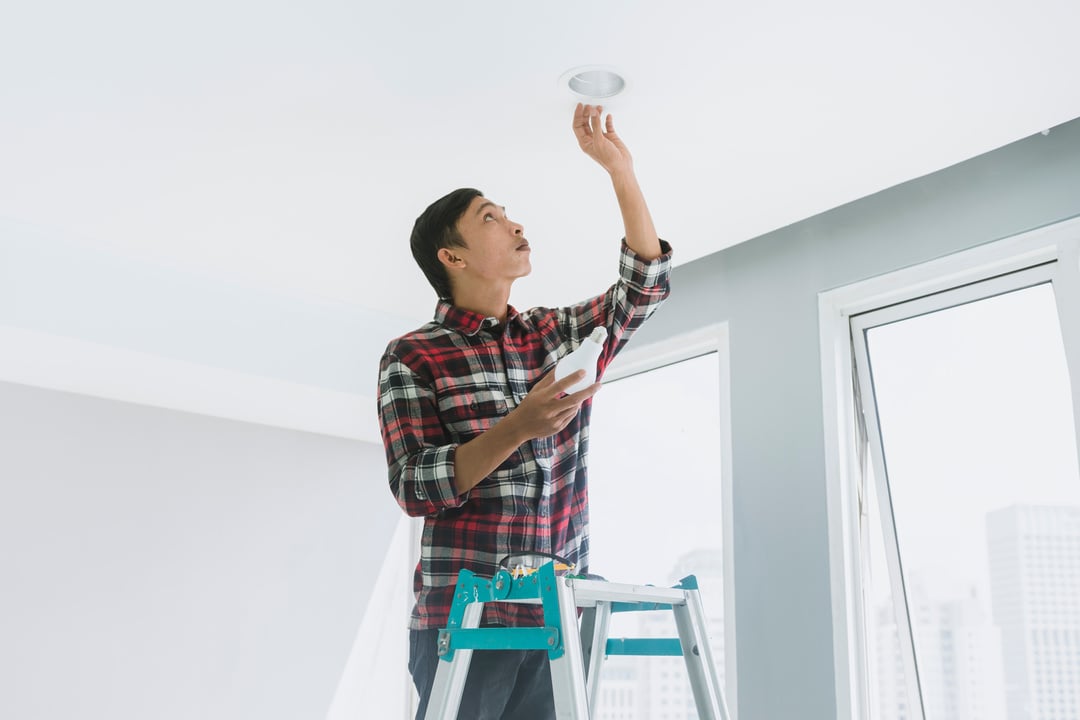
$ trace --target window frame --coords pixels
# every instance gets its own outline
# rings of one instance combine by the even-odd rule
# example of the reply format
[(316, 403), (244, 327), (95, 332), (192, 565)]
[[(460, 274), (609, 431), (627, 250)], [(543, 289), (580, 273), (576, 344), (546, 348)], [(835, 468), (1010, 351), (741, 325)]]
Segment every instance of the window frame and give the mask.
[(850, 321), (860, 401), (879, 511), (895, 619), (898, 630), (905, 677), (915, 680), (906, 684), (908, 707), (919, 707), (925, 716), (923, 679), (914, 645), (914, 632), (905, 579), (902, 569), (888, 468), (884, 452), (884, 440), (881, 430), (867, 337), (871, 329), (1012, 292), (1052, 283), (1056, 260), (987, 279), (853, 316)]
[[(865, 337), (859, 338), (861, 323), (891, 317), (892, 321), (917, 314), (913, 309), (929, 312), (945, 299), (947, 307), (995, 294), (1016, 280), (1032, 285), (1031, 278), (1042, 277), (1053, 285), (1072, 389), (1072, 399), (1080, 450), (1080, 215), (1067, 220), (819, 294), (819, 321), (832, 609), (836, 701), (838, 718), (871, 718), (863, 573), (865, 526), (861, 523), (860, 490), (866, 461), (874, 462), (879, 486), (886, 482), (880, 449), (874, 449), (877, 417), (865, 412), (862, 394), (873, 392), (864, 362), (859, 368), (854, 360)], [(917, 677), (905, 595), (895, 598), (905, 666), (910, 677)], [(899, 561), (887, 495), (878, 488), (891, 578), (899, 582)], [(917, 681), (909, 685), (909, 707), (923, 707)]]

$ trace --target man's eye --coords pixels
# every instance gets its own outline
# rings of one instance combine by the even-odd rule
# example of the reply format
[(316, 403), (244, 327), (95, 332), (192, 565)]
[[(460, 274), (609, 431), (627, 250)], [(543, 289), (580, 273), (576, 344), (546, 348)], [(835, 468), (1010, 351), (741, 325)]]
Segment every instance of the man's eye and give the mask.
[(488, 213), (484, 215), (484, 220), (486, 221), (495, 219), (494, 215), (490, 213)]

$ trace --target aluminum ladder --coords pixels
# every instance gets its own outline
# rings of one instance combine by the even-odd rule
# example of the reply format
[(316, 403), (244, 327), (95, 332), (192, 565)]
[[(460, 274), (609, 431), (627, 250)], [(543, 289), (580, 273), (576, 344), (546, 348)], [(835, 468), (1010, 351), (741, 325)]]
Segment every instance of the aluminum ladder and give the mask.
[[(424, 720), (456, 720), (473, 651), (501, 649), (548, 651), (557, 720), (588, 720), (594, 715), (599, 694), (600, 672), (606, 655), (683, 656), (700, 720), (730, 720), (708, 641), (704, 615), (695, 576), (689, 576), (672, 588), (623, 584), (572, 576), (556, 576), (554, 564), (548, 561), (533, 573), (516, 578), (504, 569), (488, 580), (464, 569), (460, 571), (448, 623), (438, 636), (439, 663)], [(612, 612), (672, 610), (679, 638), (607, 638)], [(513, 602), (543, 605), (544, 627), (479, 628), (483, 606), (489, 602)], [(578, 608), (582, 609), (579, 625)]]

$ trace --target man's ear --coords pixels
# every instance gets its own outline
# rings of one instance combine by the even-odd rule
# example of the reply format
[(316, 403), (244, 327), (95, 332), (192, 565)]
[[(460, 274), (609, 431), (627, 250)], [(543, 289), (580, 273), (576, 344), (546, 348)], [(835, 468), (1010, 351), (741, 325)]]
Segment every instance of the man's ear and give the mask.
[(437, 257), (443, 265), (449, 269), (463, 269), (465, 266), (465, 261), (461, 257), (454, 253), (452, 249), (443, 247), (439, 249), (437, 253)]

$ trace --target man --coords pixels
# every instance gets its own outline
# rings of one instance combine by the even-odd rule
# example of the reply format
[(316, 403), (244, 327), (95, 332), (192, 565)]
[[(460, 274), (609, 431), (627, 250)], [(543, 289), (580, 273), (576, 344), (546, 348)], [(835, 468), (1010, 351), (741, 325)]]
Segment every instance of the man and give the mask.
[[(625, 225), (618, 281), (604, 294), (565, 309), (535, 308), (521, 314), (508, 304), (512, 283), (530, 272), (530, 248), (522, 226), (508, 218), (504, 209), (473, 189), (458, 189), (430, 205), (415, 223), (411, 239), (413, 255), (440, 297), (433, 322), (389, 343), (380, 365), (379, 415), (389, 468), (389, 486), (406, 514), (425, 517), (420, 560), (413, 580), (417, 598), (410, 625), (410, 670), (421, 699), (417, 719), (423, 718), (437, 667), (436, 638), (447, 621), (458, 572), (462, 567), (490, 578), (507, 555), (535, 552), (557, 554), (585, 572), (588, 566), (587, 448), (591, 400), (600, 383), (568, 395), (564, 392), (585, 376), (582, 370), (556, 382), (551, 368), (600, 326), (607, 328), (608, 337), (598, 365), (597, 378), (622, 346), (669, 294), (670, 247), (659, 239), (633, 169), (631, 155), (615, 131), (610, 114), (602, 125), (602, 108), (578, 104), (572, 123), (580, 147), (609, 173)], [(553, 699), (547, 656), (544, 651), (479, 651), (474, 654), (459, 713), (459, 718), (554, 718)], [(536, 606), (492, 602), (485, 607), (484, 625), (542, 626), (542, 613)]]

